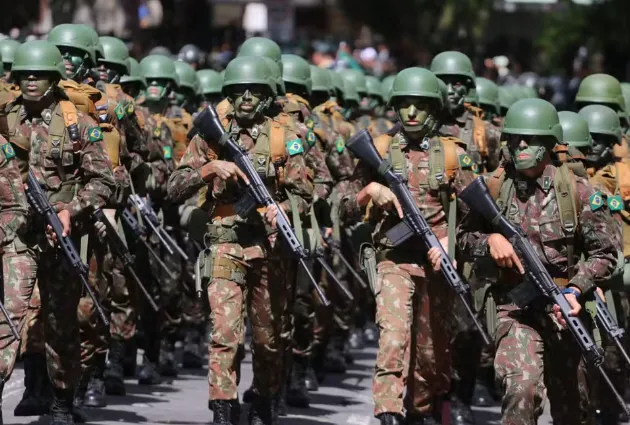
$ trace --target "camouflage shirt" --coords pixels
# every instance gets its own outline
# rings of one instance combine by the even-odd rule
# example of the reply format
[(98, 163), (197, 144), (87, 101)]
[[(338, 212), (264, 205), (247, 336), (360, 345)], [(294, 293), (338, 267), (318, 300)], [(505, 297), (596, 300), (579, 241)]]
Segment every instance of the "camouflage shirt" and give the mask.
[(15, 155), (14, 148), (4, 137), (0, 136), (0, 242), (3, 246), (13, 241), (18, 234), (23, 234), (27, 228), (28, 206), (20, 171)]
[(350, 124), (344, 121), (339, 111), (339, 107), (335, 102), (331, 100), (314, 108), (312, 118), (314, 121), (314, 128), (321, 128), (320, 137), (325, 144), (324, 153), (325, 151), (327, 165), (335, 181), (338, 182), (350, 179), (354, 171), (355, 163), (350, 153), (345, 147), (345, 141), (354, 134), (349, 128)]
[[(507, 197), (506, 216), (509, 220), (523, 229), (545, 267), (553, 278), (568, 278), (567, 244), (560, 218), (553, 181), (557, 168), (549, 164), (540, 177), (534, 181), (524, 181), (521, 191), (525, 192), (519, 197), (518, 181), (511, 179), (517, 175), (512, 166), (505, 169), (508, 177), (504, 184), (515, 181), (512, 195)], [(616, 232), (615, 224), (599, 192), (594, 189), (587, 180), (576, 176), (575, 180), (579, 211), (579, 223), (575, 237), (574, 270), (574, 274), (569, 284), (577, 287), (585, 294), (595, 286), (609, 279), (616, 266), (618, 249), (615, 238), (609, 237)], [(488, 238), (493, 233), (489, 223), (484, 222), (474, 211), (470, 211), (462, 220), (458, 229), (458, 246), (461, 252), (476, 257), (486, 257), (488, 253)], [(510, 286), (519, 282), (509, 279)], [(518, 275), (512, 272), (513, 277), (518, 280)], [(584, 254), (585, 259), (580, 259), (580, 254)]]
[[(406, 162), (407, 178), (407, 185), (421, 213), (436, 234), (440, 238), (447, 235), (447, 215), (444, 209), (439, 190), (432, 190), (429, 186), (430, 171), (429, 164), (429, 149), (424, 149), (405, 143), (400, 145)], [(365, 216), (367, 208), (359, 206), (357, 202), (357, 194), (371, 182), (376, 181), (386, 185), (378, 176), (377, 172), (367, 165), (359, 161), (348, 191), (342, 199), (340, 206), (340, 217), (342, 222), (351, 223), (359, 221)], [(391, 242), (385, 237), (385, 233), (401, 221), (396, 212), (390, 212), (370, 207), (369, 219), (375, 226), (374, 240), (383, 247), (391, 247)], [(470, 167), (464, 168), (459, 167), (450, 180), (450, 193), (458, 193), (474, 179), (474, 175)], [(455, 152), (459, 159), (466, 157), (466, 153), (461, 147), (457, 146)], [(419, 244), (404, 244), (412, 250), (418, 250)], [(466, 210), (467, 208), (463, 202), (458, 200), (458, 209)], [(400, 138), (402, 133), (397, 133), (392, 137)], [(381, 140), (391, 136), (381, 136)], [(378, 138), (374, 143), (381, 144)], [(431, 141), (439, 138), (435, 137)]]

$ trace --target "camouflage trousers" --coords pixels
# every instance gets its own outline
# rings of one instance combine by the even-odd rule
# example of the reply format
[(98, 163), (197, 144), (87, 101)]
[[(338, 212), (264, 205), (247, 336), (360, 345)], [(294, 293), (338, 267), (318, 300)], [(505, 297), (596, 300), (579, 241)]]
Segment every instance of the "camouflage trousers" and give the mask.
[[(379, 346), (372, 389), (375, 403), (374, 416), (387, 412), (403, 414), (403, 405), (408, 413), (427, 415), (431, 413), (435, 398), (449, 392), (451, 373), (450, 337), (451, 326), (448, 320), (453, 305), (453, 295), (441, 276), (432, 272), (425, 273), (424, 269), (415, 264), (396, 264), (390, 260), (378, 263), (378, 277), (376, 285), (376, 319), (380, 331)], [(406, 386), (405, 400), (403, 404), (403, 392)]]
[(209, 399), (214, 400), (231, 400), (237, 398), (237, 372), (240, 360), (238, 350), (244, 331), (244, 318), (246, 309), (251, 323), (253, 336), (252, 349), (254, 380), (252, 385), (260, 395), (264, 397), (277, 394), (283, 382), (287, 349), (286, 342), (292, 339), (286, 334), (290, 328), (290, 288), (295, 280), (293, 262), (271, 254), (269, 259), (262, 247), (258, 245), (245, 247), (235, 243), (223, 243), (212, 246), (211, 251), (213, 258), (211, 277), (207, 291), (212, 329), (209, 347)]
[[(311, 283), (305, 271), (301, 267), (297, 270), (296, 277), (295, 296), (293, 302), (293, 333), (293, 341), (293, 355), (305, 358), (310, 358), (312, 352), (314, 340), (315, 308), (313, 296), (311, 288)], [(311, 266), (314, 261), (310, 261), (306, 263)], [(310, 270), (313, 271), (313, 266)]]
[[(9, 314), (11, 320), (17, 329), (22, 341), (39, 340), (42, 347), (43, 337), (42, 333), (37, 331), (37, 327), (28, 327), (28, 319), (36, 316), (31, 310), (31, 301), (36, 290), (37, 264), (34, 251), (21, 249), (17, 253), (14, 243), (4, 248), (4, 253), (2, 257), (3, 269), (4, 297), (4, 304)], [(3, 314), (0, 318), (0, 347), (1, 351), (0, 366), (0, 381), (7, 382), (12, 374), (20, 346), (20, 342), (14, 337)], [(43, 349), (35, 352), (44, 353)], [(39, 304), (35, 308), (39, 311)]]
[(504, 392), (502, 404), (502, 425), (535, 425), (543, 411), (545, 398), (549, 397), (551, 414), (554, 425), (594, 425), (594, 412), (590, 405), (587, 372), (580, 351), (569, 331), (560, 332), (554, 320), (549, 315), (539, 311), (522, 311), (511, 305), (499, 305), (498, 310), (498, 324), (495, 336), (496, 347), (495, 366), (497, 383)]

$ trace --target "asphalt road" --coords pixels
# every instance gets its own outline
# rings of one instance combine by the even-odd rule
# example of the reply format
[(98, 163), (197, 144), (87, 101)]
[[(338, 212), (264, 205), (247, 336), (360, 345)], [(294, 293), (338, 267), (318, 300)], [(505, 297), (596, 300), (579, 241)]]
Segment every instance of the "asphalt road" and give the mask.
[[(152, 387), (140, 387), (135, 380), (127, 380), (127, 397), (108, 397), (108, 407), (101, 409), (90, 409), (91, 423), (111, 425), (143, 423), (150, 424), (210, 424), (212, 419), (212, 413), (207, 408), (208, 388), (206, 370), (182, 370), (178, 378)], [(356, 361), (345, 375), (329, 376), (317, 393), (311, 393), (312, 400), (310, 409), (290, 409), (290, 415), (280, 419), (280, 425), (314, 425), (319, 424), (378, 425), (378, 420), (373, 418), (373, 407), (371, 391), (371, 381), (376, 352), (375, 348), (369, 348), (360, 352), (355, 352)], [(13, 410), (23, 392), (23, 371), (18, 368), (5, 388), (3, 398), (3, 406), (4, 424), (48, 424), (49, 417), (13, 417)], [(499, 406), (485, 409), (475, 409), (477, 425), (500, 424), (500, 411)], [(252, 377), (250, 356), (245, 361), (240, 391), (241, 393), (249, 386)], [(547, 425), (551, 422), (547, 413), (538, 423)], [(240, 423), (246, 424), (246, 414)]]

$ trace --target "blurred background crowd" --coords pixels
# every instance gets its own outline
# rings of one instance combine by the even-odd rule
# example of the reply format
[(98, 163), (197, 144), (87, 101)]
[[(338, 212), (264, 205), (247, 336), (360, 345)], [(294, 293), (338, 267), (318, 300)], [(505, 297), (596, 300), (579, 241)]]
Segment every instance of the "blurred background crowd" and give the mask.
[(66, 22), (90, 24), (102, 35), (112, 35), (127, 41), (133, 56), (140, 58), (156, 47), (166, 47), (175, 56), (184, 44), (194, 44), (204, 53), (201, 66), (221, 70), (235, 54), (236, 47), (248, 36), (261, 35), (275, 39), (286, 52), (300, 54), (319, 66), (327, 68), (362, 68), (368, 73), (382, 78), (410, 65), (427, 66), (436, 51), (459, 50), (473, 58), (477, 74), (506, 85), (519, 84), (535, 88), (542, 96), (563, 109), (572, 97), (582, 78), (590, 73), (607, 72), (622, 81), (630, 81), (630, 27), (626, 24), (630, 13), (630, 0), (267, 0), (256, 2), (244, 0), (22, 0), (18, 2), (3, 0), (0, 6), (0, 38), (9, 37), (22, 41), (43, 36), (55, 25)]

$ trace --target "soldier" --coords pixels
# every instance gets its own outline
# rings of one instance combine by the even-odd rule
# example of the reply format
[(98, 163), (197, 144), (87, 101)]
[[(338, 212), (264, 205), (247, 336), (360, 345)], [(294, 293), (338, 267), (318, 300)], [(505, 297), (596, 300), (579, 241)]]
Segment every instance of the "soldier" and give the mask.
[(440, 132), (445, 135), (455, 136), (465, 143), (466, 149), (477, 165), (479, 172), (491, 171), (499, 164), (496, 160), (500, 144), (495, 133), (489, 134), (487, 127), (482, 118), (478, 108), (464, 105), (465, 99), (469, 91), (476, 88), (474, 73), (471, 60), (462, 53), (454, 51), (447, 51), (436, 55), (431, 62), (430, 70), (446, 83), (448, 91), (448, 118), (442, 125)]
[(124, 93), (134, 99), (139, 103), (143, 103), (144, 91), (147, 86), (146, 78), (141, 75), (138, 61), (130, 56), (129, 59), (129, 72), (121, 77), (120, 82), (121, 87)]
[[(418, 244), (411, 241), (394, 248), (384, 233), (402, 217), (400, 205), (391, 190), (374, 180), (375, 172), (359, 162), (351, 190), (341, 201), (340, 214), (343, 220), (356, 220), (365, 215), (368, 203), (372, 203), (368, 218), (375, 226), (374, 240), (378, 251), (377, 279), (375, 286), (378, 325), (380, 330), (379, 348), (373, 386), (375, 413), (381, 424), (403, 424), (403, 389), (407, 387), (405, 402), (407, 424), (438, 424), (433, 417), (436, 399), (447, 393), (450, 387), (450, 356), (437, 353), (449, 353), (450, 337), (446, 318), (451, 312), (453, 297), (439, 274), (435, 254), (439, 263), (439, 251), (431, 250), (426, 256), (433, 269), (419, 262)], [(418, 206), (445, 248), (448, 246), (448, 227), (455, 223), (447, 223), (448, 209), (460, 207), (449, 202), (451, 195), (466, 186), (473, 178), (471, 158), (452, 139), (441, 138), (434, 129), (437, 112), (442, 108), (442, 97), (437, 76), (425, 69), (408, 67), (397, 75), (392, 88), (391, 103), (397, 111), (402, 127), (393, 136), (384, 135), (374, 140), (377, 150), (407, 182)], [(447, 184), (436, 185), (435, 175), (444, 171), (448, 180)]]
[(556, 153), (560, 162), (566, 163), (573, 173), (580, 177), (589, 178), (587, 171), (588, 166), (587, 158), (592, 161), (596, 158), (592, 157), (591, 149), (593, 145), (593, 141), (589, 131), (589, 126), (587, 121), (575, 112), (567, 111), (562, 111), (558, 113), (563, 132), (563, 144), (556, 145)]
[(379, 136), (388, 132), (393, 127), (393, 123), (385, 117), (385, 102), (383, 96), (383, 88), (380, 81), (376, 77), (370, 76), (366, 76), (366, 80), (368, 95), (368, 100), (369, 104), (367, 109), (373, 116), (373, 123), (368, 129), (373, 137)]
[[(275, 402), (282, 383), (283, 355), (282, 339), (279, 334), (284, 315), (288, 312), (288, 289), (285, 283), (290, 282), (294, 263), (281, 256), (276, 257), (280, 241), (274, 242), (278, 235), (272, 231), (277, 210), (273, 207), (243, 219), (235, 215), (232, 204), (240, 195), (237, 186), (229, 182), (245, 178), (233, 163), (219, 159), (223, 157), (217, 141), (205, 141), (199, 136), (194, 136), (180, 165), (169, 181), (169, 196), (177, 201), (193, 196), (202, 186), (210, 184), (214, 202), (211, 214), (211, 221), (206, 238), (212, 262), (207, 291), (213, 325), (209, 354), (210, 401), (214, 414), (214, 424), (238, 424), (238, 403), (236, 382), (237, 352), (242, 337), (244, 309), (248, 306), (253, 330), (253, 345), (254, 387), (257, 393), (250, 412), (250, 424), (270, 424), (275, 411)], [(283, 186), (291, 195), (292, 202), (284, 194), (277, 199), (286, 214), (306, 212), (314, 188), (302, 155), (304, 150), (301, 139), (280, 124), (265, 116), (263, 112), (273, 96), (273, 80), (269, 68), (261, 58), (245, 56), (231, 60), (225, 72), (224, 93), (230, 101), (233, 112), (223, 118), (223, 124), (238, 137), (239, 143), (255, 157), (254, 163), (265, 176), (264, 180), (275, 187), (271, 192), (275, 194), (284, 193)]]
[(184, 154), (187, 144), (187, 135), (193, 126), (191, 113), (196, 112), (197, 108), (196, 104), (197, 92), (199, 88), (199, 82), (193, 67), (186, 63), (181, 61), (175, 61), (174, 64), (179, 80), (179, 84), (172, 94), (172, 105), (179, 108), (173, 112), (173, 117), (168, 114), (177, 129), (178, 134), (183, 134), (184, 138), (177, 137), (174, 153), (175, 160), (179, 161)]
[[(66, 235), (75, 230), (72, 235), (75, 240), (80, 227), (70, 225), (89, 219), (90, 212), (95, 208), (102, 208), (113, 193), (114, 178), (104, 146), (102, 133), (96, 122), (78, 110), (57, 86), (59, 80), (66, 78), (63, 58), (55, 45), (45, 41), (34, 41), (23, 44), (17, 49), (11, 75), (20, 85), (23, 95), (7, 106), (5, 110), (8, 136), (23, 173), (31, 167), (48, 194), (50, 203), (57, 207)], [(41, 294), (46, 335), (48, 372), (54, 387), (54, 399), (52, 407), (52, 424), (74, 423), (71, 414), (75, 383), (78, 379), (80, 346), (76, 311), (81, 293), (78, 279), (66, 268), (59, 268), (60, 252), (49, 247), (40, 253), (38, 283)], [(63, 164), (61, 168), (47, 166), (48, 162)], [(62, 134), (61, 140), (52, 136)]]
[(199, 98), (198, 102), (201, 110), (209, 105), (217, 106), (220, 101), (224, 99), (221, 93), (223, 78), (221, 74), (213, 70), (201, 70), (197, 72), (197, 77), (199, 81), (199, 90), (198, 94)]
[(203, 67), (205, 54), (196, 46), (192, 44), (185, 44), (180, 50), (178, 54), (178, 61), (182, 61), (190, 65), (195, 71), (200, 71)]
[(393, 111), (393, 108), (389, 107), (389, 102), (391, 90), (395, 76), (394, 74), (389, 76), (385, 77), (381, 83), (382, 85), (382, 95), (384, 102), (384, 111), (383, 116), (393, 123), (397, 122), (397, 117), (395, 111)]
[(15, 55), (16, 50), (20, 44), (18, 41), (11, 39), (0, 40), (0, 57), (2, 58), (3, 72), (2, 80), (6, 83), (9, 83), (11, 70)]
[[(557, 111), (550, 103), (540, 99), (524, 99), (513, 104), (506, 115), (503, 130), (512, 160), (487, 179), (490, 193), (508, 219), (523, 229), (543, 264), (559, 286), (572, 309), (570, 314), (577, 316), (581, 311), (580, 300), (611, 276), (617, 262), (617, 247), (614, 238), (601, 238), (602, 234), (615, 235), (616, 227), (598, 192), (585, 179), (575, 176), (566, 168), (552, 165), (551, 150), (563, 137)], [(551, 414), (555, 424), (593, 424), (594, 416), (589, 404), (587, 373), (582, 355), (570, 333), (562, 332), (563, 319), (555, 306), (551, 315), (544, 302), (521, 310), (508, 298), (508, 293), (519, 281), (525, 271), (511, 244), (500, 234), (489, 231), (490, 225), (471, 212), (463, 218), (458, 231), (458, 244), (460, 251), (479, 261), (490, 256), (500, 268), (490, 292), (497, 305), (498, 324), (495, 334), (496, 353), (495, 366), (498, 382), (504, 392), (501, 423), (534, 425), (542, 413), (545, 391), (551, 403)], [(487, 263), (478, 263), (477, 273), (491, 271)], [(568, 220), (569, 213), (579, 221)], [(579, 239), (580, 243), (574, 244), (573, 238)]]
[[(592, 168), (594, 175), (591, 179), (593, 186), (606, 194), (608, 208), (620, 226), (620, 242), (623, 246), (622, 258), (630, 257), (630, 244), (625, 241), (630, 241), (630, 235), (627, 228), (628, 224), (623, 213), (625, 203), (624, 196), (624, 190), (630, 182), (630, 169), (625, 161), (621, 161), (615, 158), (613, 151), (614, 145), (622, 143), (622, 131), (618, 114), (615, 110), (603, 105), (590, 105), (580, 109), (579, 114), (587, 123), (592, 141), (592, 147), (588, 153), (586, 159)], [(627, 384), (626, 377), (627, 365), (622, 354), (614, 342), (604, 334), (602, 340), (605, 356), (603, 365), (618, 392), (624, 395)], [(606, 384), (598, 382), (595, 397), (599, 419), (603, 424), (612, 425), (619, 423), (619, 416), (622, 412)], [(623, 277), (605, 282), (600, 286), (606, 291), (604, 299), (611, 300), (609, 307), (617, 322), (623, 325), (624, 321), (624, 311), (620, 308), (617, 315), (616, 306), (624, 307), (626, 286)], [(617, 267), (622, 267), (621, 272), (627, 261), (621, 259)]]
[(508, 110), (511, 106), (514, 103), (518, 100), (510, 91), (507, 87), (501, 86), (499, 89), (499, 97), (500, 111), (499, 118), (496, 123), (500, 126), (502, 125), (503, 119), (507, 113)]

